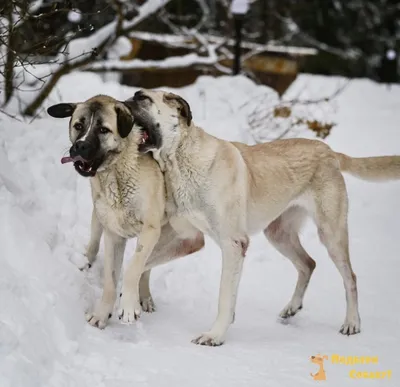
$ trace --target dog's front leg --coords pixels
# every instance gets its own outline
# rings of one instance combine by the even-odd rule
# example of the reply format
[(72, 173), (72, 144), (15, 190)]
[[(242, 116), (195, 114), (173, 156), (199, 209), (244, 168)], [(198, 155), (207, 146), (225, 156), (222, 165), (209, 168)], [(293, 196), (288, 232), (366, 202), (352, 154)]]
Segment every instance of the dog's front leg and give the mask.
[(123, 277), (122, 295), (120, 302), (120, 307), (118, 313), (120, 320), (125, 323), (131, 323), (139, 318), (142, 310), (140, 302), (139, 289), (140, 280), (145, 268), (146, 262), (148, 258), (151, 254), (160, 236), (160, 227), (156, 227), (151, 225), (144, 225), (141, 233), (138, 238), (135, 253), (126, 270)]
[(139, 284), (139, 291), (140, 303), (143, 311), (150, 313), (154, 312), (155, 310), (155, 305), (151, 294), (150, 287), (150, 278), (151, 270), (146, 270), (148, 271), (144, 271), (141, 277)]
[(93, 312), (86, 315), (86, 319), (91, 325), (96, 326), (102, 329), (106, 326), (108, 320), (111, 316), (116, 298), (116, 290), (120, 275), (121, 269), (126, 243), (126, 239), (123, 238), (106, 230), (105, 229), (104, 237), (105, 251), (103, 288), (103, 292), (102, 296)]
[(247, 236), (222, 241), (221, 245), (222, 253), (222, 268), (219, 297), (218, 312), (217, 318), (210, 331), (202, 334), (193, 340), (192, 343), (210, 346), (217, 346), (223, 344), (229, 325), (233, 322), (239, 283), (242, 271), (244, 256), (249, 242)]
[(95, 260), (99, 250), (100, 242), (103, 231), (103, 227), (98, 219), (94, 207), (92, 211), (91, 224), (91, 229), (90, 240), (86, 248), (85, 255), (87, 259), (87, 263), (80, 269), (82, 270), (88, 268), (90, 268), (92, 264)]

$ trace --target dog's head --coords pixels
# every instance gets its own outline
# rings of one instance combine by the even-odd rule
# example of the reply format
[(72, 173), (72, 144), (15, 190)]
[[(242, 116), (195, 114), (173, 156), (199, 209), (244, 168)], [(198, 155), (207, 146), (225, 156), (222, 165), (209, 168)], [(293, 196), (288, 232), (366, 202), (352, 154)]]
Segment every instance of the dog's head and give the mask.
[(314, 356), (311, 356), (310, 358), (311, 362), (315, 363), (316, 364), (321, 365), (325, 362), (323, 361), (328, 359), (328, 356), (326, 355), (322, 355), (318, 354)]
[(192, 114), (189, 104), (180, 96), (172, 93), (142, 89), (126, 102), (129, 104), (137, 122), (148, 133), (148, 137), (141, 150), (145, 152), (164, 149), (168, 152), (173, 149), (191, 128), (192, 122)]
[(70, 156), (62, 159), (62, 163), (73, 162), (76, 170), (81, 175), (87, 177), (94, 176), (98, 170), (105, 170), (117, 160), (120, 153), (124, 150), (128, 143), (128, 138), (133, 128), (138, 134), (137, 139), (138, 143), (145, 141), (147, 135), (143, 130), (135, 125), (133, 116), (128, 105), (111, 97), (102, 95), (98, 95), (83, 102), (75, 103), (62, 103), (50, 106), (47, 110), (48, 114), (53, 117), (60, 118), (70, 117), (69, 128), (69, 134), (72, 145), (69, 151)]

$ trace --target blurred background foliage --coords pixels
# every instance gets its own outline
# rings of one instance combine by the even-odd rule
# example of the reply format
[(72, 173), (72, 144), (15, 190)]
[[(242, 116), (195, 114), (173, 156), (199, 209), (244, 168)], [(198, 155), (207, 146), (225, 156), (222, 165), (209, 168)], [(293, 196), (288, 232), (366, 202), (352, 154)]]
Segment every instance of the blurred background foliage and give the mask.
[[(235, 17), (230, 10), (231, 0), (6, 0), (0, 4), (0, 90), (2, 94), (2, 107), (6, 106), (13, 98), (18, 100), (20, 113), (33, 116), (62, 76), (73, 71), (95, 71), (104, 75), (113, 74), (115, 80), (126, 85), (149, 88), (163, 86), (180, 87), (193, 83), (200, 74), (214, 75), (231, 74), (234, 56), (235, 28)], [(338, 75), (350, 78), (365, 77), (384, 83), (395, 83), (399, 81), (400, 22), (400, 0), (249, 0), (250, 8), (242, 19), (242, 73), (258, 83), (269, 86), (282, 95), (300, 72), (327, 75)], [(27, 89), (31, 93), (26, 99)]]
[[(302, 71), (320, 74), (332, 74), (353, 77), (367, 77), (378, 80), (381, 61), (388, 47), (399, 51), (400, 45), (400, 2), (396, 0), (257, 0), (252, 2), (244, 23), (244, 40), (264, 44), (270, 43), (284, 45), (314, 47), (319, 49), (318, 55), (307, 58), (302, 65)], [(74, 0), (44, 0), (28, 18), (17, 28), (16, 45), (20, 54), (55, 54), (68, 38), (87, 36), (116, 17), (118, 5), (125, 8), (127, 17), (135, 15), (135, 9), (146, 1)], [(161, 15), (153, 15), (135, 29), (159, 33), (174, 33), (183, 27), (190, 28), (198, 27), (199, 33), (207, 33), (219, 36), (232, 36), (232, 25), (229, 13), (229, 0), (172, 0), (165, 7)], [(21, 0), (6, 1), (1, 8), (1, 14), (6, 15), (11, 7), (16, 5), (26, 11), (33, 2)], [(79, 11), (79, 18), (73, 18), (70, 13), (72, 9)]]

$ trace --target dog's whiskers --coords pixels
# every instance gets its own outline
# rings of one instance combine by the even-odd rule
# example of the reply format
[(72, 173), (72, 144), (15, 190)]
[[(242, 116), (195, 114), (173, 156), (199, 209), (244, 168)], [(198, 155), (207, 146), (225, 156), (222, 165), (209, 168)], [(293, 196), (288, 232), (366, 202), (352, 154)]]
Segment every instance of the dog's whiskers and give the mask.
[(66, 154), (69, 153), (69, 146), (67, 149), (66, 147), (63, 151), (63, 156), (64, 156), (68, 155)]

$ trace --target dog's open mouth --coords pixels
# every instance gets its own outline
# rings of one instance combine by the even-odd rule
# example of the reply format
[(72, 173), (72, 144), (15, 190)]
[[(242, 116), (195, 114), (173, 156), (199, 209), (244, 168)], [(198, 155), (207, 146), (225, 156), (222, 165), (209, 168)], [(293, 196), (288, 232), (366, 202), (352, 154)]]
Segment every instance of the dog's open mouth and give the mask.
[(63, 164), (71, 162), (75, 163), (74, 164), (74, 166), (78, 173), (82, 174), (81, 175), (86, 177), (93, 176), (96, 174), (96, 168), (94, 167), (94, 163), (95, 162), (86, 160), (80, 156), (71, 157), (67, 156), (61, 159), (61, 163)]
[(147, 149), (152, 147), (152, 141), (148, 131), (142, 127), (141, 128), (141, 138), (138, 147), (140, 152), (143, 152), (149, 150)]
[(141, 129), (141, 131), (142, 135), (140, 144), (142, 145), (146, 144), (149, 140), (149, 136), (146, 130), (145, 129)]

